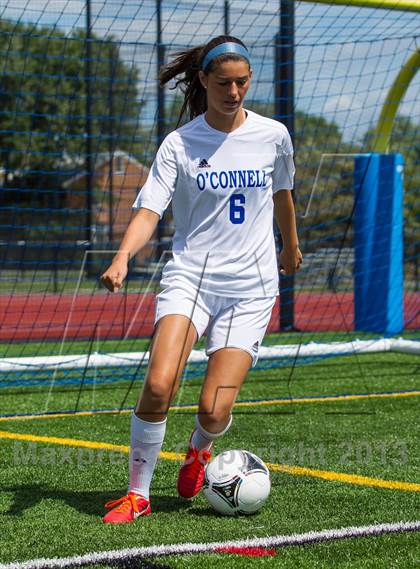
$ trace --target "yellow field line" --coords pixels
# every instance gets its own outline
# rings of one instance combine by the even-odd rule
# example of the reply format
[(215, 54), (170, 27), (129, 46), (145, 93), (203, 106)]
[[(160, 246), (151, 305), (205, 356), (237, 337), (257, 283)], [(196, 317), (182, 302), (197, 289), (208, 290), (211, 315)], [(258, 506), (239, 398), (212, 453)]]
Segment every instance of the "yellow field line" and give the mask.
[(380, 398), (399, 397), (418, 396), (420, 395), (420, 391), (413, 391), (409, 392), (382, 393), (374, 394), (365, 394), (345, 395), (341, 395), (321, 397), (312, 397), (292, 399), (280, 399), (243, 402), (239, 402), (234, 406), (250, 406), (259, 405), (282, 404), (302, 404), (313, 403), (337, 401), (343, 401), (365, 399)]
[[(333, 396), (280, 399), (236, 402), (235, 407), (248, 407), (268, 405), (282, 405), (320, 403), (338, 401), (347, 401), (367, 399), (380, 398), (411, 397), (420, 395), (420, 391), (410, 391), (408, 392), (374, 393), (370, 394), (338, 395)], [(132, 409), (125, 409), (121, 411), (114, 410), (80, 411), (73, 413), (53, 413), (4, 417), (0, 417), (0, 422), (19, 421), (42, 419), (51, 419), (69, 417), (89, 416), (106, 414), (127, 413), (131, 413)], [(182, 406), (171, 406), (169, 411), (190, 410), (197, 410), (196, 404)]]
[[(314, 477), (332, 481), (337, 481), (352, 484), (396, 490), (420, 492), (420, 484), (401, 481), (387, 480), (353, 474), (349, 474), (332, 471), (327, 471), (283, 464), (269, 463), (267, 465), (270, 470), (281, 472), (293, 475)], [(67, 438), (51, 437), (28, 434), (14, 433), (7, 431), (0, 431), (0, 438), (15, 440), (23, 440), (27, 441), (68, 446), (117, 451), (127, 453), (129, 452), (129, 447), (125, 445), (117, 445), (110, 443), (83, 440)], [(168, 460), (174, 460), (178, 461), (183, 459), (185, 455), (181, 453), (169, 452), (160, 452), (160, 458)]]
[(78, 411), (74, 413), (51, 413), (32, 415), (27, 415), (4, 417), (0, 417), (0, 422), (19, 421), (33, 420), (40, 419), (51, 419), (69, 417), (77, 417), (98, 415), (107, 414), (127, 413), (131, 413), (132, 409), (119, 411), (115, 410), (84, 411)]
[(81, 447), (95, 449), (101, 449), (124, 452), (128, 453), (129, 447), (125, 445), (117, 445), (110, 443), (99, 442), (68, 438), (35, 435), (29, 434), (14, 433), (9, 431), (0, 431), (0, 438), (15, 440), (20, 440), (32, 442), (36, 442), (66, 446)]
[(411, 491), (420, 492), (420, 484), (416, 483), (410, 483), (402, 481), (386, 480), (378, 478), (369, 477), (353, 474), (349, 474), (332, 471), (325, 471), (303, 467), (278, 464), (272, 464), (268, 463), (267, 465), (270, 470), (277, 471), (300, 476), (309, 476), (332, 481), (338, 481), (352, 484), (398, 490)]

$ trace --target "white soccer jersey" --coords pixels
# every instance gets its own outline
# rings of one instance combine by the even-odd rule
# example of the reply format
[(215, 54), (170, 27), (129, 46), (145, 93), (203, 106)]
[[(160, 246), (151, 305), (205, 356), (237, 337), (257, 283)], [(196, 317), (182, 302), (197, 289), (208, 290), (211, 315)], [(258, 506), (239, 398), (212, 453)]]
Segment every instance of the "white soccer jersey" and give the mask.
[(133, 207), (150, 209), (161, 216), (171, 201), (175, 228), (172, 257), (163, 270), (162, 285), (178, 281), (217, 295), (243, 298), (272, 296), (278, 294), (278, 275), (273, 230), (273, 193), (281, 189), (292, 189), (294, 175), (293, 150), (289, 133), (284, 125), (247, 110), (247, 117), (240, 127), (227, 134), (211, 127), (202, 115), (169, 134), (160, 146), (146, 182), (139, 193)]

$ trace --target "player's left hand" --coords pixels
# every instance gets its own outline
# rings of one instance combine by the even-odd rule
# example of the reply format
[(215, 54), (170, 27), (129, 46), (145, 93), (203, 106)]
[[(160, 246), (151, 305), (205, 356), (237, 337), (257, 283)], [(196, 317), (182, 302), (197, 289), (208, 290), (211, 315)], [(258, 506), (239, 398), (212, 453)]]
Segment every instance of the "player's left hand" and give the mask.
[(296, 248), (290, 249), (284, 247), (280, 253), (279, 257), (280, 267), (280, 275), (288, 276), (293, 274), (300, 269), (300, 266), (303, 261), (303, 257), (301, 252), (298, 246), (294, 247)]

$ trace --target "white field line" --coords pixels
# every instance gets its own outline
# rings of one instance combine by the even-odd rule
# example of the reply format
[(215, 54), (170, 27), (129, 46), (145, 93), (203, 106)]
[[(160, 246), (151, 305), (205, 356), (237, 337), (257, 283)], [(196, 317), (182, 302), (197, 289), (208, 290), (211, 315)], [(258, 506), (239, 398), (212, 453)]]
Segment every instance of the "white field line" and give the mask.
[(396, 533), (420, 531), (420, 521), (404, 522), (376, 524), (367, 526), (349, 527), (308, 532), (299, 534), (283, 535), (261, 538), (249, 538), (244, 540), (203, 543), (188, 543), (161, 545), (91, 553), (73, 557), (29, 560), (24, 562), (14, 562), (7, 564), (0, 564), (0, 569), (47, 569), (71, 567), (79, 567), (92, 564), (109, 563), (138, 558), (158, 556), (188, 554), (211, 552), (217, 553), (219, 549), (233, 547), (237, 548), (260, 547), (267, 548), (293, 546), (360, 537), (376, 536)]

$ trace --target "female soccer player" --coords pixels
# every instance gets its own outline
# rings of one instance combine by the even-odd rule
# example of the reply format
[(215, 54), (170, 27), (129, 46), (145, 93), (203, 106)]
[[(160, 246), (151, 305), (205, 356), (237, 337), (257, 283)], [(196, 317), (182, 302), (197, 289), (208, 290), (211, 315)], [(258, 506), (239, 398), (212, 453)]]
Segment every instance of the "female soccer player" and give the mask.
[(105, 504), (109, 511), (102, 520), (107, 523), (131, 522), (138, 517), (150, 514), (149, 487), (165, 434), (168, 408), (177, 390), (184, 366), (194, 344), (207, 329), (207, 345), (208, 365), (199, 400), (199, 407), (185, 460), (179, 472), (177, 488), (181, 497), (190, 498), (199, 492), (203, 484), (204, 468), (210, 458), (213, 442), (227, 432), (232, 422), (232, 408), (250, 366), (256, 363), (260, 345), (267, 327), (278, 290), (278, 276), (273, 228), (273, 212), (281, 232), (283, 247), (280, 255), (281, 271), (287, 275), (294, 273), (302, 262), (298, 241), (292, 195), (294, 171), (292, 143), (286, 128), (280, 123), (244, 109), (243, 104), (252, 76), (249, 52), (241, 41), (231, 36), (218, 36), (205, 45), (178, 53), (176, 58), (162, 68), (160, 79), (162, 86), (175, 77), (185, 96), (180, 119), (188, 109), (191, 121), (168, 135), (160, 147), (147, 179), (133, 206), (139, 210), (129, 225), (117, 254), (101, 278), (104, 285), (113, 293), (119, 290), (127, 273), (127, 263), (151, 238), (159, 220), (171, 201), (175, 226), (172, 258), (165, 266), (161, 282), (162, 291), (157, 297), (155, 328), (146, 380), (131, 420), (131, 449), (129, 461), (129, 484), (127, 496)]

